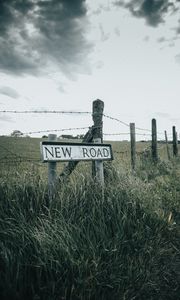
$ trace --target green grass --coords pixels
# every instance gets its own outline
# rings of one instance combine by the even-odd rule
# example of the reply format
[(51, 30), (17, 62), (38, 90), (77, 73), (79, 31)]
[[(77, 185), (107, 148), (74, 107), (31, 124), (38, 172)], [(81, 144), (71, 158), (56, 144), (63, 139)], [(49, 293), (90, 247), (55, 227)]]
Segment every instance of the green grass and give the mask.
[(49, 203), (48, 189), (42, 168), (38, 165), (26, 163), (10, 165), (6, 164), (1, 172), (0, 185), (0, 299), (9, 300), (31, 299), (54, 300), (133, 300), (176, 300), (179, 296), (179, 282), (180, 244), (179, 240), (180, 210), (180, 159), (175, 159), (170, 162), (161, 159), (156, 166), (148, 159), (139, 160), (136, 171), (131, 173), (128, 160), (115, 159), (114, 163), (105, 163), (105, 184), (104, 195), (98, 184), (94, 183), (89, 172), (90, 165), (80, 164), (67, 182), (58, 185), (54, 199)]

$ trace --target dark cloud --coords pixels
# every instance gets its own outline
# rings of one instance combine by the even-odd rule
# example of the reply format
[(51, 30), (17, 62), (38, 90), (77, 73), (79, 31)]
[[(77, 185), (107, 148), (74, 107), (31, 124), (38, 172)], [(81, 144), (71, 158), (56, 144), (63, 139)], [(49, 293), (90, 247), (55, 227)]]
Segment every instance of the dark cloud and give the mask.
[(0, 86), (0, 94), (7, 96), (11, 98), (15, 99), (19, 98), (19, 93), (18, 95), (17, 91), (10, 87), (6, 86), (2, 86), (1, 88)]
[(174, 11), (174, 13), (178, 11), (179, 7), (178, 3), (180, 2), (179, 0), (172, 1), (170, 0), (131, 0), (129, 1), (116, 1), (115, 4), (116, 6), (120, 6), (128, 9), (135, 17), (144, 18), (145, 18), (147, 23), (150, 25), (155, 27), (164, 22), (164, 19), (167, 13), (167, 12), (171, 11), (173, 13)]
[(84, 36), (84, 28), (87, 22), (84, 18), (86, 14), (85, 0), (28, 0), (24, 1), (20, 0), (0, 0), (0, 70), (6, 72), (35, 74), (42, 71), (48, 64), (52, 63), (65, 72), (69, 72), (76, 69), (84, 61), (85, 53), (88, 53), (90, 46)]

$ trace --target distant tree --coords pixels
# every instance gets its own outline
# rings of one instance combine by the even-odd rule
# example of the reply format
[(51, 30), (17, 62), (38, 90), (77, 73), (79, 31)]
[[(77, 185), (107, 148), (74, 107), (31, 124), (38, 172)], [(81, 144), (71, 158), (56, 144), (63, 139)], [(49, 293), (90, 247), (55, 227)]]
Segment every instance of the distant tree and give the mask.
[(42, 138), (48, 138), (48, 136), (47, 135), (43, 135)]
[(74, 138), (73, 135), (61, 135), (60, 138), (65, 139), (73, 139)]
[(23, 133), (22, 132), (18, 130), (14, 130), (11, 134), (11, 137), (22, 137), (23, 135)]

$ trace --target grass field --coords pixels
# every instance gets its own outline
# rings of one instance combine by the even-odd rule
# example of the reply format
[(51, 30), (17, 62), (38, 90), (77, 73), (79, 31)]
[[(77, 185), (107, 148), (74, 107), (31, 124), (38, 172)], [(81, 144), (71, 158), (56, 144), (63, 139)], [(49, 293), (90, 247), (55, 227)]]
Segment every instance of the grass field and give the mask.
[[(69, 300), (145, 300), (175, 300), (179, 298), (180, 264), (180, 162), (179, 157), (168, 162), (165, 146), (160, 144), (159, 148), (160, 158), (157, 164), (153, 164), (150, 158), (138, 155), (136, 172), (132, 172), (130, 166), (130, 155), (129, 142), (113, 142), (114, 158), (113, 163), (105, 163), (105, 186), (103, 196), (101, 188), (91, 178), (91, 163), (81, 163), (67, 181), (58, 185), (53, 200), (49, 203), (47, 183), (47, 165), (40, 162), (39, 139), (0, 137), (0, 144), (0, 285), (0, 299)], [(137, 152), (141, 152), (148, 147), (150, 143), (137, 143)], [(59, 164), (58, 173), (62, 170), (63, 164)]]

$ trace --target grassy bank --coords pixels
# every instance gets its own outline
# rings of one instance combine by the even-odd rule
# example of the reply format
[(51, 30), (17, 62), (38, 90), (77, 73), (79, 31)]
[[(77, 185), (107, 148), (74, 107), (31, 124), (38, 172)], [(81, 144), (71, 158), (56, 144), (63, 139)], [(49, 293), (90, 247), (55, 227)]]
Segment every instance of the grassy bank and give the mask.
[(106, 184), (103, 198), (100, 189), (87, 176), (81, 175), (60, 186), (51, 204), (48, 204), (48, 194), (46, 185), (41, 176), (28, 173), (8, 178), (0, 178), (0, 263), (1, 267), (0, 280), (0, 293), (1, 299), (41, 299), (46, 300), (65, 299), (78, 300), (82, 299), (123, 300), (137, 299), (160, 300), (174, 300), (179, 298), (178, 285), (179, 255), (179, 228), (180, 170), (177, 160), (176, 164), (159, 163), (157, 167), (141, 165), (134, 175), (119, 168), (110, 167), (106, 168)]

